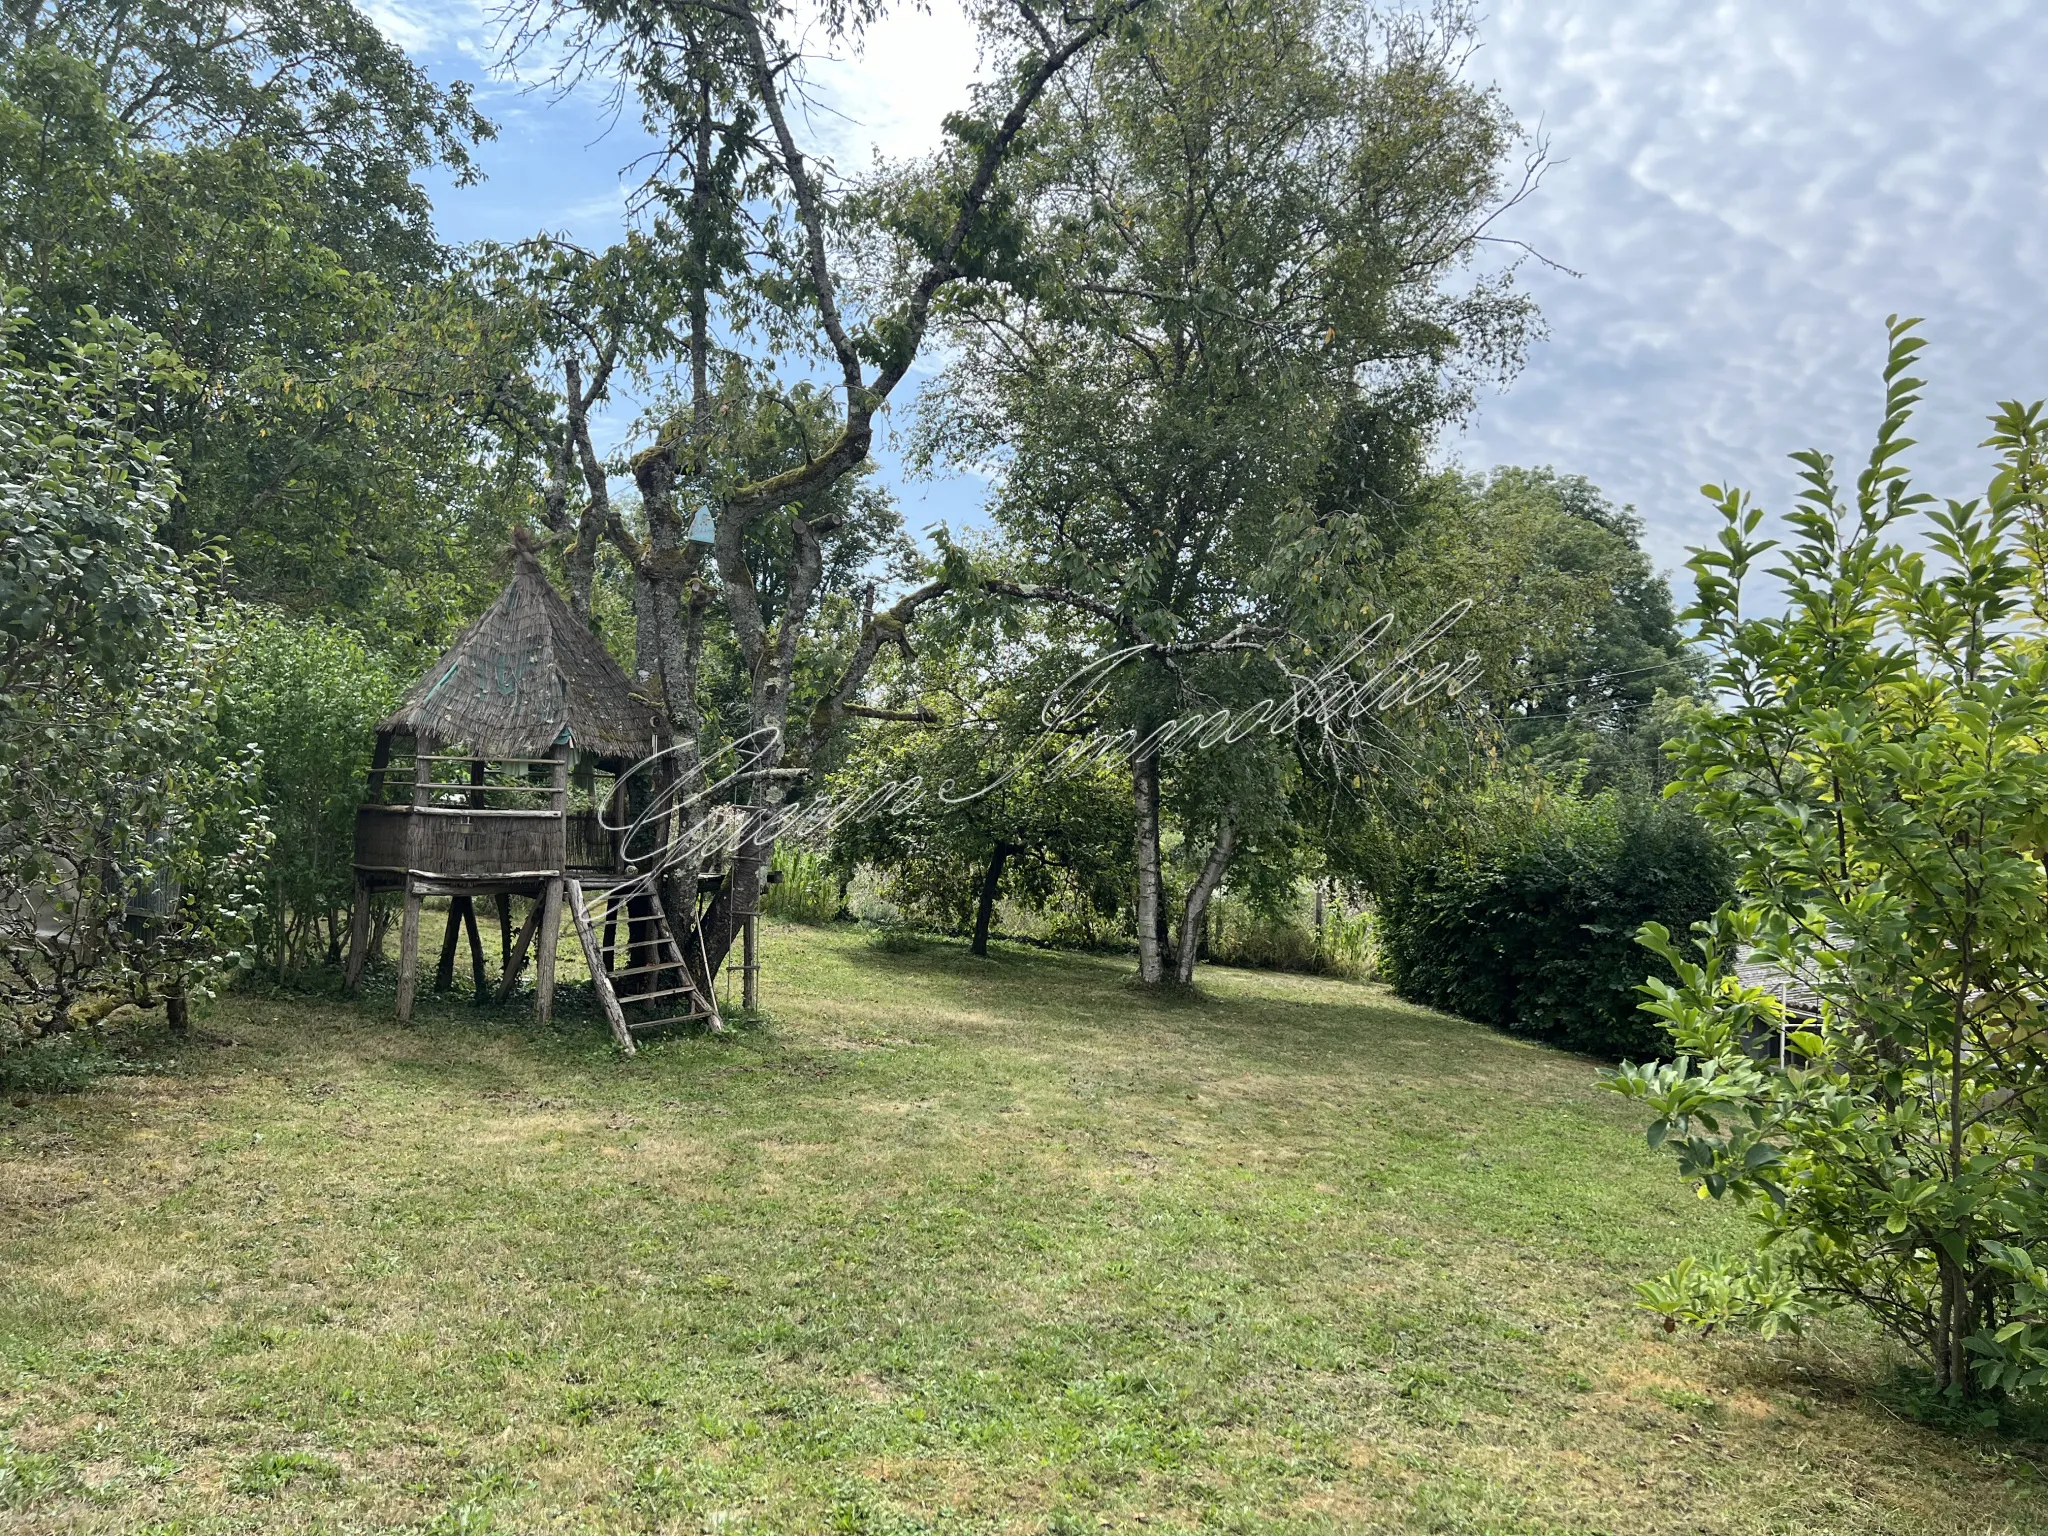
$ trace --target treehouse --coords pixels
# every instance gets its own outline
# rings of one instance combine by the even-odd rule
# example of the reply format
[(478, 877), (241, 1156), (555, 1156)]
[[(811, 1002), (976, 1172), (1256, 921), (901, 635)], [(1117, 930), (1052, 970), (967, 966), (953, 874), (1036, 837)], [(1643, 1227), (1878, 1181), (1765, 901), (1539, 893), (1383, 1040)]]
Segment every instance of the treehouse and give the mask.
[[(668, 816), (650, 813), (650, 772), (638, 766), (668, 745), (667, 724), (551, 586), (524, 535), (514, 541), (515, 574), (502, 594), (413, 685), (399, 709), (379, 724), (365, 802), (357, 813), (354, 847), (355, 895), (346, 978), (351, 992), (358, 986), (369, 948), (373, 898), (384, 892), (402, 893), (397, 1014), (409, 1019), (416, 991), (423, 903), (429, 897), (448, 898), (437, 986), (450, 985), (458, 942), (465, 930), (479, 999), (487, 987), (476, 903), (490, 897), (500, 920), (501, 1000), (511, 997), (531, 953), (539, 1019), (551, 1014), (561, 919), (566, 907), (601, 1004), (623, 1052), (634, 1052), (633, 1032), (701, 1018), (721, 1029), (698, 925), (678, 941), (656, 884), (670, 843)], [(514, 939), (512, 901), (531, 903)], [(715, 891), (725, 876), (711, 871), (699, 888)], [(690, 966), (682, 946), (694, 939), (700, 965)]]

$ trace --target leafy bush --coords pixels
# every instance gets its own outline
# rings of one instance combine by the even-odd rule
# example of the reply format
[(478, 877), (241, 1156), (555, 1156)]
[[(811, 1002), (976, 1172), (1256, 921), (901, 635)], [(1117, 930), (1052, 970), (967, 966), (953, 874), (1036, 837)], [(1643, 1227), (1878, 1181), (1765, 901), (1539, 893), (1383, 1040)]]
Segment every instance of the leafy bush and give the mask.
[(27, 1032), (68, 1027), (93, 1000), (172, 1001), (180, 1021), (185, 998), (204, 994), (218, 975), (244, 964), (270, 829), (253, 792), (257, 760), (221, 739), (214, 719), (222, 651), (216, 631), (185, 613), (167, 619), (170, 631), (136, 676), (118, 683), (80, 672), (66, 689), (16, 695), (0, 715), (0, 755), (6, 768), (0, 802), (7, 897), (0, 904), (0, 928), (17, 1004), (28, 1005), (15, 1024)]
[[(2006, 405), (1993, 422), (2002, 460), (1983, 500), (1941, 503), (1910, 491), (1899, 457), (1918, 384), (1907, 372), (1920, 342), (1894, 323), (1885, 421), (1852, 499), (1837, 488), (1830, 459), (1802, 453), (1804, 484), (1784, 548), (1755, 537), (1762, 515), (1739, 491), (1713, 492), (1725, 523), (1716, 546), (1696, 553), (1697, 607), (1723, 709), (1697, 718), (1682, 747), (1682, 779), (1740, 857), (1743, 900), (1702, 935), (1696, 959), (1655, 927), (1644, 938), (1676, 966), (1674, 983), (1654, 983), (1651, 1010), (1668, 1025), (1677, 1059), (1613, 1075), (1609, 1084), (1650, 1110), (1649, 1142), (1674, 1148), (1681, 1173), (1749, 1210), (1758, 1229), (1755, 1252), (1730, 1264), (1687, 1263), (1641, 1290), (1667, 1324), (1746, 1325), (1770, 1334), (1838, 1306), (1855, 1306), (1916, 1353), (1946, 1395), (2048, 1395), (2048, 1028), (2040, 1005), (2048, 961), (2048, 821), (2048, 559), (2048, 422), (2039, 406)], [(1788, 1069), (1763, 1068), (1743, 1050), (1746, 1037), (1788, 1023), (1773, 988), (1749, 984), (1735, 966), (1745, 949), (1761, 950), (1820, 996), (1818, 1024), (1790, 1032)], [(1761, 556), (1784, 586), (1745, 614), (1742, 587)]]
[(1455, 840), (1405, 863), (1382, 902), (1380, 943), (1383, 967), (1397, 991), (1414, 1001), (1580, 1051), (1620, 1058), (1660, 1056), (1669, 1046), (1663, 1031), (1640, 1011), (1640, 984), (1657, 964), (1633, 940), (1643, 923), (1655, 921), (1680, 930), (1715, 913), (1732, 892), (1730, 866), (1699, 819), (1673, 805), (1612, 792), (1590, 798), (1497, 789), (1481, 797), (1462, 820)]
[(377, 722), (395, 706), (402, 688), (385, 663), (345, 626), (319, 621), (296, 621), (273, 609), (242, 605), (229, 608), (220, 625), (228, 646), (219, 717), (223, 739), (254, 748), (260, 762), (257, 797), (275, 835), (264, 869), (264, 908), (257, 941), (267, 963), (281, 975), (325, 952), (337, 960), (353, 898), (352, 843), (355, 812), (363, 797)]
[(223, 651), (219, 627), (200, 618), (202, 562), (180, 563), (152, 534), (176, 487), (167, 459), (137, 429), (142, 405), (164, 380), (152, 343), (129, 328), (89, 318), (52, 359), (37, 364), (12, 351), (0, 360), (0, 853), (0, 938), (13, 1014), (0, 1042), (74, 1024), (73, 1010), (124, 998), (144, 1004), (166, 999), (181, 1022), (185, 1000), (239, 960), (252, 910), (250, 885), (268, 839), (267, 823), (250, 798), (255, 762), (219, 739), (215, 713)]

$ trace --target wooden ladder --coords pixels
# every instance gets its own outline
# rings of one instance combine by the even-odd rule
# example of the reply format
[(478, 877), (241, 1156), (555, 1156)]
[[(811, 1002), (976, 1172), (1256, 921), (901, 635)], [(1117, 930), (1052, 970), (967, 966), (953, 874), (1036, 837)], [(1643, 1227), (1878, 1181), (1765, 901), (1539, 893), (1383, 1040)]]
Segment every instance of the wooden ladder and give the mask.
[[(713, 997), (696, 983), (668, 922), (653, 879), (644, 877), (586, 891), (579, 880), (564, 879), (564, 892), (596, 992), (621, 1051), (628, 1056), (637, 1053), (633, 1033), (706, 1018), (713, 1033), (723, 1033), (725, 1027)], [(646, 978), (651, 985), (620, 992), (617, 984), (621, 979)], [(650, 1007), (663, 1016), (627, 1018), (626, 1007)], [(606, 929), (605, 942), (597, 938), (600, 920)], [(622, 919), (627, 931), (621, 939), (615, 930)]]

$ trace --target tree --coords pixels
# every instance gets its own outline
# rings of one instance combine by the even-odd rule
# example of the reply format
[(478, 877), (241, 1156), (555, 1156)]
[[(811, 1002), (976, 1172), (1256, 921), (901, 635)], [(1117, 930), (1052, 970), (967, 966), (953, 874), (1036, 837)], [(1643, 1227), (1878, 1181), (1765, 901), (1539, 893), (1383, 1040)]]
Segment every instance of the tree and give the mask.
[(1047, 693), (1079, 659), (1025, 609), (936, 621), (922, 637), (917, 666), (899, 673), (895, 708), (860, 709), (877, 722), (856, 738), (829, 786), (842, 804), (881, 805), (884, 785), (918, 786), (922, 793), (889, 797), (889, 813), (852, 817), (833, 830), (831, 857), (843, 871), (865, 862), (889, 872), (892, 900), (971, 932), (970, 952), (985, 956), (997, 901), (1004, 893), (1040, 906), (1062, 895), (1083, 909), (1114, 917), (1122, 908), (1129, 853), (1113, 766), (1095, 759), (1067, 763), (1044, 749), (1043, 712)]
[(509, 380), (472, 295), (451, 283), (417, 171), (437, 161), (468, 174), (467, 143), (490, 132), (460, 87), (438, 88), (346, 0), (230, 7), (204, 0), (133, 5), (105, 0), (25, 0), (0, 14), (0, 283), (18, 287), (33, 326), (20, 345), (45, 356), (84, 305), (158, 334), (186, 366), (188, 381), (150, 400), (151, 425), (179, 474), (160, 535), (181, 553), (219, 541), (233, 552), (236, 589), (302, 614), (339, 605), (371, 629), (429, 638), (465, 607), (502, 535), (509, 489), (495, 478), (491, 454)]
[[(2048, 505), (2048, 425), (2039, 406), (2004, 405), (1993, 419), (1998, 466), (1982, 499), (1940, 502), (1912, 489), (1902, 458), (1917, 390), (1913, 322), (1892, 322), (1885, 419), (1852, 494), (1839, 487), (1830, 457), (1801, 452), (1801, 492), (1761, 611), (1745, 600), (1759, 561), (1778, 544), (1759, 536), (1762, 512), (1740, 491), (1708, 488), (1724, 522), (1718, 540), (1690, 561), (1718, 708), (1698, 713), (1679, 747), (1680, 784), (1739, 860), (1740, 900), (1699, 932), (1697, 958), (1654, 925), (1643, 938), (1678, 974), (1645, 987), (1679, 1054), (1669, 1064), (1624, 1069), (1610, 1084), (1654, 1113), (1649, 1141), (1676, 1149), (1680, 1169), (1713, 1196), (1741, 1202), (1759, 1228), (1755, 1252), (1730, 1264), (1685, 1263), (1642, 1293), (1668, 1323), (1747, 1324), (1771, 1333), (1838, 1306), (1856, 1307), (1916, 1353), (1951, 1395), (2032, 1392), (2048, 1381), (2048, 1125), (2048, 1041), (2039, 1006), (2048, 972), (2048, 647), (2029, 604), (2044, 575), (2035, 555)], [(1818, 1020), (1788, 1019), (1775, 982), (1787, 976), (1818, 997)], [(1785, 1069), (1754, 1058), (1751, 1042), (1785, 1034)], [(1738, 966), (1752, 948), (1767, 970)]]
[(1296, 770), (1288, 742), (1258, 737), (1176, 760), (1161, 750), (1161, 730), (1185, 711), (1247, 706), (1286, 690), (1303, 641), (1335, 651), (1370, 620), (1387, 500), (1409, 494), (1431, 431), (1458, 414), (1476, 374), (1512, 370), (1532, 311), (1504, 275), (1454, 287), (1510, 191), (1500, 169), (1517, 131), (1499, 101), (1460, 76), (1471, 25), (1463, 12), (1364, 19), (1320, 0), (1174, 0), (1063, 80), (1015, 193), (1022, 257), (1009, 281), (963, 292), (948, 313), (963, 358), (933, 391), (926, 454), (999, 467), (997, 520), (1033, 566), (1016, 594), (1088, 615), (1128, 664), (1099, 702), (1129, 737), (1139, 976), (1150, 985), (1167, 980), (1161, 818), (1178, 821), (1191, 854), (1176, 976), (1189, 979), (1205, 901), (1247, 847), (1286, 838)]
[[(667, 155), (646, 189), (677, 262), (682, 397), (632, 463), (643, 531), (633, 546), (637, 666), (676, 730), (673, 770), (683, 784), (701, 783), (707, 732), (699, 691), (707, 614), (715, 603), (729, 628), (744, 680), (744, 740), (760, 743), (741, 791), (758, 816), (705, 925), (707, 964), (716, 969), (740, 913), (756, 910), (780, 808), (824, 763), (876, 659), (952, 582), (931, 579), (865, 619), (807, 716), (791, 714), (832, 544), (845, 527), (834, 488), (864, 467), (877, 421), (923, 347), (939, 295), (960, 284), (986, 280), (1002, 263), (1012, 233), (999, 184), (1045, 91), (1143, 3), (1114, 0), (1051, 14), (1018, 0), (983, 12), (999, 68), (970, 111), (948, 119), (946, 148), (878, 194), (848, 195), (799, 133), (801, 19), (785, 10), (619, 0), (537, 6), (522, 41), (551, 32), (572, 59), (630, 81)], [(801, 460), (760, 476), (716, 455), (720, 336), (734, 341), (750, 332), (820, 361), (837, 397), (830, 431), (807, 439)], [(688, 917), (697, 869), (671, 870), (668, 907), (679, 925)], [(755, 559), (765, 548), (778, 550), (779, 612), (771, 614)], [(833, 7), (827, 21), (837, 31), (857, 30), (871, 9)], [(708, 546), (687, 538), (699, 507), (711, 512), (715, 536)], [(863, 288), (862, 272), (887, 274)]]
[(538, 386), (525, 397), (529, 417), (520, 424), (519, 446), (543, 461), (542, 519), (559, 547), (571, 609), (594, 626), (595, 584), (601, 549), (608, 540), (616, 544), (643, 585), (646, 552), (633, 540), (625, 518), (614, 508), (609, 485), (615, 468), (596, 446), (591, 417), (612, 398), (614, 379), (628, 375), (644, 385), (660, 380), (660, 366), (676, 352), (671, 328), (682, 301), (675, 284), (675, 257), (663, 242), (637, 232), (596, 253), (561, 236), (542, 235), (513, 246), (484, 245), (472, 265), (476, 279), (516, 349), (538, 375), (561, 377), (559, 395)]
[[(65, 1026), (70, 1006), (90, 990), (169, 1005), (180, 1026), (186, 999), (235, 962), (254, 910), (251, 891), (269, 832), (249, 793), (253, 762), (221, 740), (215, 722), (218, 639), (197, 616), (195, 574), (153, 536), (157, 520), (174, 492), (167, 456), (136, 429), (148, 391), (165, 385), (165, 356), (120, 320), (88, 319), (39, 363), (8, 347), (0, 376), (0, 636), (4, 636), (5, 686), (0, 692), (0, 945), (9, 974), (8, 999), (34, 1026)], [(5, 316), (0, 335), (8, 341), (28, 328), (19, 316)]]
[(1417, 512), (1389, 549), (1386, 589), (1419, 615), (1439, 613), (1456, 601), (1475, 600), (1456, 630), (1459, 643), (1481, 658), (1480, 686), (1508, 758), (1530, 763), (1555, 782), (1578, 780), (1589, 793), (1615, 786), (1661, 789), (1661, 740), (1670, 712), (1659, 700), (1696, 698), (1698, 662), (1679, 629), (1669, 590), (1641, 547), (1642, 523), (1631, 509), (1616, 508), (1585, 478), (1549, 470), (1502, 467), (1480, 476), (1451, 472), (1432, 478), (1417, 501)]
[(62, 686), (71, 667), (118, 678), (127, 675), (157, 645), (179, 590), (180, 565), (155, 531), (174, 494), (174, 474), (160, 447), (137, 428), (143, 392), (175, 382), (176, 361), (128, 324), (116, 319), (87, 319), (58, 342), (55, 359), (39, 365), (15, 348), (29, 322), (19, 313), (0, 312), (4, 389), (0, 389), (0, 464), (0, 646), (4, 646), (0, 698), (19, 703), (40, 691)]

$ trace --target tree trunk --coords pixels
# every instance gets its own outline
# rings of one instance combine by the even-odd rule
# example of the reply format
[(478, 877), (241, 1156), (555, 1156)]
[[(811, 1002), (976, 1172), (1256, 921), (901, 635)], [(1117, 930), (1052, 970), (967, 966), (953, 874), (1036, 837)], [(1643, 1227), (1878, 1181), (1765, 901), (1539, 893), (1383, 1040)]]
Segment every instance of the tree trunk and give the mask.
[(993, 909), (997, 897), (999, 884), (1008, 858), (1013, 849), (1007, 842), (998, 841), (986, 870), (981, 890), (970, 953), (985, 958)]
[[(675, 824), (662, 829), (659, 840), (680, 839), (684, 848), (693, 848), (692, 834), (705, 813), (697, 798), (703, 780), (698, 744), (701, 721), (696, 696), (704, 617), (710, 600), (697, 577), (705, 558), (701, 547), (687, 543), (676, 502), (679, 443), (671, 441), (639, 456), (632, 466), (649, 534), (645, 547), (628, 550), (634, 569), (635, 653), (639, 683), (672, 727), (673, 749), (657, 770), (656, 782), (634, 785), (634, 794), (663, 794), (679, 784), (682, 788)], [(696, 960), (690, 938), (699, 926), (696, 891), (702, 861), (690, 854), (665, 869), (657, 893), (671, 930), (687, 957)], [(715, 964), (696, 979), (708, 989)]]
[(1235, 837), (1234, 815), (1226, 813), (1219, 828), (1218, 835), (1198, 879), (1188, 895), (1181, 925), (1176, 961), (1176, 981), (1183, 986), (1192, 984), (1199, 938), (1209, 901), (1227, 868), (1234, 851)]
[(1161, 936), (1162, 904), (1158, 804), (1158, 765), (1156, 757), (1144, 756), (1133, 763), (1134, 846), (1138, 885), (1135, 920), (1139, 955), (1139, 981), (1146, 986), (1156, 986), (1164, 981), (1164, 947)]
[[(1944, 1248), (1936, 1250), (1942, 1293), (1937, 1385), (1967, 1398), (1976, 1395), (1964, 1341), (1975, 1331), (1973, 1299), (1965, 1271)], [(1971, 986), (1973, 925), (1966, 922), (1960, 944), (1959, 982), (1953, 1001), (1953, 1031), (1947, 1102), (1949, 1140), (1947, 1177), (1952, 1182), (1963, 1177), (1965, 1161), (1965, 1025), (1967, 1002)], [(1968, 1239), (1965, 1232), (1962, 1245), (1967, 1249)]]

